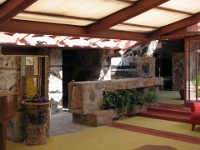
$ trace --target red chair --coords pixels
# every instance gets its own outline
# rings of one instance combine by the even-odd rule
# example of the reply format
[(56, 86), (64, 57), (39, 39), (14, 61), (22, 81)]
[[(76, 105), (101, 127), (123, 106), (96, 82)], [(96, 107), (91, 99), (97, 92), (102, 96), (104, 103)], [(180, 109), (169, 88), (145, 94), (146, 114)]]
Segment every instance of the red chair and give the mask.
[(194, 130), (196, 124), (200, 125), (200, 102), (191, 102), (190, 105), (191, 111), (190, 118), (190, 122), (192, 125), (192, 130)]

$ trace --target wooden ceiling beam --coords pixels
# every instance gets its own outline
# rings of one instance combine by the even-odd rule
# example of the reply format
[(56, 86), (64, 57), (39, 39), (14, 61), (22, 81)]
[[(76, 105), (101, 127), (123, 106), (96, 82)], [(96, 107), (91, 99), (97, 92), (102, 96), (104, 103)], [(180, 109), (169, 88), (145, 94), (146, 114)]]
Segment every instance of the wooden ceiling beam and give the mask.
[(93, 37), (101, 38), (114, 39), (129, 40), (136, 41), (148, 41), (149, 39), (147, 38), (147, 34), (142, 33), (128, 32), (124, 31), (108, 30), (104, 30), (102, 31), (101, 32), (90, 35), (88, 35), (86, 36)]
[(155, 39), (155, 38), (160, 36), (165, 35), (174, 31), (184, 28), (188, 27), (197, 23), (200, 22), (200, 13), (198, 13), (188, 18), (182, 20), (175, 23), (173, 23), (164, 27), (161, 28), (149, 34), (148, 35), (149, 38), (151, 39)]
[(109, 30), (105, 30), (100, 33), (97, 33), (92, 35), (88, 35), (85, 28), (80, 26), (67, 25), (59, 24), (46, 23), (36, 22), (26, 21), (10, 20), (9, 22), (4, 25), (0, 28), (0, 31), (5, 32), (11, 32), (39, 34), (55, 35), (62, 36), (77, 36), (97, 38), (104, 38), (128, 40), (134, 40), (145, 41), (147, 40), (147, 36), (146, 34), (130, 32), (120, 31)]
[(4, 25), (6, 23), (15, 16), (19, 13), (24, 10), (29, 6), (38, 0), (10, 0), (8, 1), (7, 1), (1, 5), (0, 10), (0, 26)]
[(128, 7), (117, 12), (102, 19), (96, 23), (88, 26), (87, 29), (88, 34), (90, 34), (101, 31), (102, 30), (107, 29), (113, 26), (123, 22), (142, 13), (147, 11), (169, 0), (148, 0), (148, 2), (145, 0), (141, 0)]

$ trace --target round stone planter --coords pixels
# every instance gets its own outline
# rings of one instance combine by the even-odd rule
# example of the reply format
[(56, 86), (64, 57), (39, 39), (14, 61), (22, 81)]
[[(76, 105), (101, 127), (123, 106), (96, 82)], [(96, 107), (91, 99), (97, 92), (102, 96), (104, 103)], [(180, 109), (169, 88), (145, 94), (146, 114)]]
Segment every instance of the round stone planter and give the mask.
[(41, 145), (47, 143), (49, 135), (50, 121), (50, 102), (44, 102), (40, 103), (34, 102), (28, 102), (22, 101), (22, 103), (24, 106), (26, 111), (25, 112), (26, 121), (25, 130), (24, 142), (22, 142), (26, 145)]

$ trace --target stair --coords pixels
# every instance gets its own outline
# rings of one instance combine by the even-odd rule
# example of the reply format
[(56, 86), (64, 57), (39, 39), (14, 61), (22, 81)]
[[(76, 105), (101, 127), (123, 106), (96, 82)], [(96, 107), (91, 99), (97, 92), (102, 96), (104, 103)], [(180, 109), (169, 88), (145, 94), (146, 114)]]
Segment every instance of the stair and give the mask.
[(190, 123), (190, 108), (182, 105), (169, 104), (159, 103), (155, 103), (148, 107), (146, 111), (142, 111), (137, 114), (139, 116), (154, 118), (166, 120), (181, 122)]

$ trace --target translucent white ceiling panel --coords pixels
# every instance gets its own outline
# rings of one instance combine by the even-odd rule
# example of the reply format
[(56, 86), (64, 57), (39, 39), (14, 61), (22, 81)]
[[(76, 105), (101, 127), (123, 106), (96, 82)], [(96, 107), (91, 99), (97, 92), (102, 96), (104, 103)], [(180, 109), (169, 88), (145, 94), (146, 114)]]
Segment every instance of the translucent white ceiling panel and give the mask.
[[(49, 13), (53, 13), (62, 15), (73, 16), (79, 17), (90, 18), (98, 19), (109, 15), (112, 14), (112, 13), (129, 6), (132, 4), (124, 2), (115, 0), (40, 0), (38, 1), (26, 9), (26, 11), (37, 12)], [(48, 2), (48, 6), (46, 5)]]
[(0, 0), (0, 5), (6, 1), (7, 0)]
[(152, 28), (146, 28), (142, 27), (132, 26), (121, 24), (114, 26), (109, 29), (115, 30), (119, 30), (124, 31), (134, 32), (147, 33), (155, 30), (155, 27), (154, 29)]
[(189, 15), (180, 13), (173, 12), (159, 9), (152, 9), (144, 13), (126, 21), (124, 22), (127, 23), (134, 24), (145, 25), (154, 27), (158, 27), (165, 26), (165, 25), (173, 23), (185, 18), (190, 17)]
[(191, 13), (195, 13), (199, 12), (200, 8), (200, 0), (171, 0), (159, 6), (171, 9), (173, 9), (177, 10)]
[(42, 22), (51, 23), (66, 24), (74, 25), (85, 26), (90, 24), (94, 22), (93, 21), (83, 20), (74, 19), (68, 18), (62, 18), (49, 16), (45, 16), (33, 14), (19, 13), (21, 14), (19, 14), (15, 17), (13, 18), (16, 19), (30, 21), (35, 21)]

